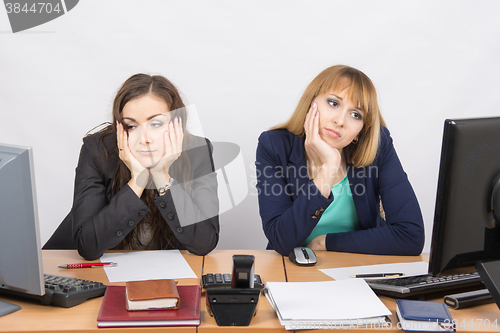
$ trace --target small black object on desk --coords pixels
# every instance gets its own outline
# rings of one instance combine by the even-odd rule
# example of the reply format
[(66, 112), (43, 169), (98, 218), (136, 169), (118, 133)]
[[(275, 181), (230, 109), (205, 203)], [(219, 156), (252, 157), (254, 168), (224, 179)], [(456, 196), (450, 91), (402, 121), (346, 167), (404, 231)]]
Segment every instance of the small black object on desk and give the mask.
[(480, 290), (458, 293), (444, 296), (443, 302), (451, 309), (460, 309), (494, 302), (493, 298), (487, 289), (480, 289)]
[(500, 310), (500, 260), (495, 260), (493, 261), (480, 261), (476, 263), (476, 268), (479, 274), (494, 300), (499, 308)]
[(208, 312), (215, 317), (218, 326), (248, 326), (252, 318), (255, 314), (255, 310), (260, 296), (260, 289), (254, 288), (254, 261), (255, 257), (252, 255), (234, 255), (233, 258), (232, 288), (206, 288), (206, 299)]
[(310, 248), (304, 247), (297, 247), (293, 249), (289, 255), (289, 258), (292, 263), (302, 266), (311, 266), (316, 264), (317, 263), (317, 259), (315, 253)]

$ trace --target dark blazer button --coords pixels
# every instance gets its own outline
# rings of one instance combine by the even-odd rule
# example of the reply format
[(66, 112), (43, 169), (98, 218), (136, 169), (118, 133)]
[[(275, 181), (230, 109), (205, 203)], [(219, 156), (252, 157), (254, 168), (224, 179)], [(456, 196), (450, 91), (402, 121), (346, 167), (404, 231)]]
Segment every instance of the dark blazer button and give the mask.
[(313, 216), (310, 217), (313, 219), (317, 219), (317, 217), (313, 215)]
[(128, 224), (131, 228), (132, 227), (135, 225), (135, 222), (131, 220), (128, 222)]
[(124, 233), (120, 230), (119, 229), (116, 233), (117, 238), (118, 237), (121, 237), (123, 234)]
[(166, 203), (164, 202), (160, 202), (160, 204), (159, 204), (161, 208), (165, 208), (166, 207)]
[(183, 233), (183, 228), (181, 227), (177, 227), (179, 228), (176, 228), (177, 233)]
[(169, 220), (173, 220), (174, 218), (174, 214), (173, 213), (169, 213), (167, 216)]
[(320, 212), (318, 209), (315, 213), (316, 216), (319, 216)]
[(144, 216), (146, 215), (146, 212), (144, 210), (140, 210), (139, 213), (139, 215)]

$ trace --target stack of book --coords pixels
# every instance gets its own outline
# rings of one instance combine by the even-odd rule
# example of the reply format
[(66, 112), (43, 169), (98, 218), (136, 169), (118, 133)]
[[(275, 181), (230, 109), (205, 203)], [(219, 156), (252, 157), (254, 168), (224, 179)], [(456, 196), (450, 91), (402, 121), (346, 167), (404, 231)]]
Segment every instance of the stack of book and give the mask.
[(124, 327), (147, 326), (200, 326), (200, 308), (201, 286), (197, 285), (183, 286), (176, 286), (174, 280), (151, 280), (143, 281), (127, 282), (127, 286), (108, 286), (106, 290), (98, 316), (98, 327)]

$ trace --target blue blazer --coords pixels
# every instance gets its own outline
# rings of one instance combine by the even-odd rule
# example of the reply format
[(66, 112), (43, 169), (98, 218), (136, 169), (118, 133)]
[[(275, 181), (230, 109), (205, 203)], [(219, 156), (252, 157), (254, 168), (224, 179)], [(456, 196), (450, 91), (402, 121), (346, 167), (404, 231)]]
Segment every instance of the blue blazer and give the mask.
[[(394, 148), (392, 139), (387, 128), (382, 127), (379, 148), (374, 162), (368, 167), (356, 168), (348, 164), (347, 172), (353, 199), (362, 229), (357, 231), (326, 234), (326, 248), (330, 251), (393, 255), (420, 255), (424, 244), (424, 229), (422, 216), (417, 199), (404, 171)], [(326, 199), (308, 176), (303, 138), (297, 136), (287, 130), (282, 129), (263, 132), (259, 139), (256, 158), (257, 185), (260, 215), (262, 219), (264, 233), (268, 239), (268, 249), (273, 249), (284, 255), (288, 255), (294, 247), (302, 246), (318, 222), (323, 212), (334, 199), (332, 194)], [(380, 216), (380, 199), (383, 204), (385, 219)]]

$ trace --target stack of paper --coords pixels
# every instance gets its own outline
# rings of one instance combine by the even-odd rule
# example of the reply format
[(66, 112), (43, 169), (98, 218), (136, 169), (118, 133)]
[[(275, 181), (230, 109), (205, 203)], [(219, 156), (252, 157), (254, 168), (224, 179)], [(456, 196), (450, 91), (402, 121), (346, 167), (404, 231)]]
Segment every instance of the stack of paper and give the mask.
[(156, 251), (119, 252), (115, 253), (105, 253), (101, 258), (101, 262), (113, 262), (117, 263), (117, 267), (105, 267), (104, 269), (110, 283), (133, 281), (139, 281), (157, 279), (170, 279), (193, 278), (198, 278), (187, 262), (178, 250), (160, 250)]
[[(428, 262), (408, 262), (406, 263), (401, 263), (385, 264), (348, 267), (324, 269), (319, 270), (336, 280), (351, 279), (353, 275), (362, 274), (387, 273), (387, 274), (396, 273), (403, 273), (405, 277), (412, 276), (424, 275), (428, 274)], [(375, 277), (376, 280), (391, 278), (394, 277)], [(365, 278), (365, 280), (370, 280), (370, 278)]]
[(379, 328), (386, 325), (388, 321), (387, 316), (391, 313), (363, 279), (352, 279), (351, 280), (318, 282), (267, 282), (266, 296), (275, 310), (282, 325), (288, 330), (349, 327), (355, 328), (360, 327), (368, 327)]

